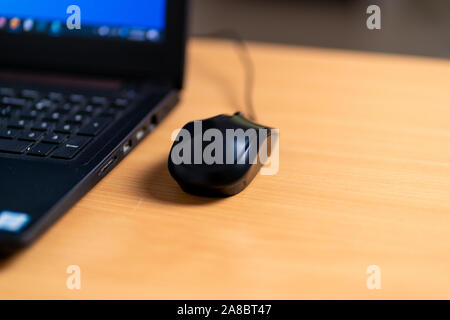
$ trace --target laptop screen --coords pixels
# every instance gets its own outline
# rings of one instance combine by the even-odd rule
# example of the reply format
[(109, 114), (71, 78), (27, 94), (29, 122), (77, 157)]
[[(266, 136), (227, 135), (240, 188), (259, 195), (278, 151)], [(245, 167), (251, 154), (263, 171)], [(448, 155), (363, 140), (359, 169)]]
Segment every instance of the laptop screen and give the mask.
[(9, 1), (0, 1), (0, 33), (18, 33), (43, 34), (53, 37), (68, 37), (72, 36), (95, 37), (114, 40), (148, 42), (163, 42), (166, 25), (166, 14), (167, 0), (60, 0), (11, 0)]

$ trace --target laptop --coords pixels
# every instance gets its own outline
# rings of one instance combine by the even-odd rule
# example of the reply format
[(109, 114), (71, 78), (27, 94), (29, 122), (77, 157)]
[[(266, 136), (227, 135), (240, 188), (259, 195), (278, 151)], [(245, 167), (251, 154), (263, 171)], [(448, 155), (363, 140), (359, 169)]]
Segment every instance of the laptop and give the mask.
[(75, 1), (57, 0), (16, 0), (0, 1), (0, 253), (14, 252), (30, 244), (90, 190), (142, 141), (164, 118), (177, 103), (182, 88), (186, 37), (187, 1), (169, 0), (79, 0)]

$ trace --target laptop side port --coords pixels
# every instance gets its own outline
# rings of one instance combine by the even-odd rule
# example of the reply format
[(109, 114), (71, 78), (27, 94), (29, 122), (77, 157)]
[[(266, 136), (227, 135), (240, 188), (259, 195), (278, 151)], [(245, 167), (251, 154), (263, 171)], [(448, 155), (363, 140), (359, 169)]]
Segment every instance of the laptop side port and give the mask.
[(121, 150), (123, 154), (124, 155), (129, 154), (127, 153), (131, 150), (132, 146), (132, 141), (131, 140), (127, 141), (122, 147)]
[(158, 124), (158, 119), (156, 115), (153, 115), (150, 120), (149, 131), (151, 132), (155, 129)]
[(102, 176), (109, 172), (109, 171), (113, 166), (116, 162), (118, 158), (119, 157), (115, 156), (111, 158), (103, 165), (103, 166), (100, 170), (98, 174), (100, 176)]
[(145, 136), (146, 132), (145, 128), (141, 128), (141, 129), (137, 131), (136, 135), (136, 139), (138, 142), (142, 140)]

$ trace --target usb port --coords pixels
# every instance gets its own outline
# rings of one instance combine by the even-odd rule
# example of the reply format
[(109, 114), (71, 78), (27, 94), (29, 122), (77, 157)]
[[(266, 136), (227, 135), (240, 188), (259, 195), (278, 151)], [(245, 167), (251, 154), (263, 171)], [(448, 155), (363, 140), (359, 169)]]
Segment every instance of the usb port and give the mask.
[(143, 139), (145, 135), (145, 129), (144, 128), (140, 129), (136, 134), (136, 138), (138, 142), (139, 141)]
[(123, 154), (127, 154), (131, 149), (132, 147), (132, 143), (130, 139), (128, 142), (124, 144), (122, 148), (122, 152)]

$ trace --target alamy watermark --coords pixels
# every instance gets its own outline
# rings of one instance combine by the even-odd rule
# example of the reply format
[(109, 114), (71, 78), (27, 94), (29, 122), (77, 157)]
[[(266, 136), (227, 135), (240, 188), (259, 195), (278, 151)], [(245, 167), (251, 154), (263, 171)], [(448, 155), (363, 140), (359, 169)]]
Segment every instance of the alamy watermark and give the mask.
[(380, 30), (381, 28), (381, 10), (379, 6), (377, 5), (371, 5), (367, 8), (366, 13), (371, 15), (367, 18), (366, 25), (369, 30)]
[(212, 128), (203, 131), (202, 125), (202, 121), (194, 121), (194, 137), (192, 137), (190, 132), (186, 129), (175, 130), (172, 134), (171, 139), (176, 142), (173, 147), (170, 155), (172, 162), (176, 165), (189, 164), (205, 164), (209, 165), (218, 164), (254, 164), (259, 162), (263, 166), (260, 173), (263, 175), (275, 175), (279, 169), (279, 129), (250, 128), (245, 131), (242, 129), (225, 129), (225, 136), (222, 131)]
[(370, 290), (380, 290), (381, 288), (381, 269), (379, 266), (375, 265), (371, 265), (367, 267), (366, 272), (369, 276), (366, 281), (366, 287)]
[(66, 270), (66, 273), (71, 275), (67, 278), (66, 283), (66, 287), (70, 290), (81, 290), (81, 268), (77, 265), (69, 265)]
[(79, 6), (77, 5), (71, 5), (67, 7), (66, 13), (71, 15), (67, 18), (66, 23), (66, 25), (69, 30), (75, 30), (73, 29), (80, 30), (81, 28), (81, 10)]
[[(69, 30), (81, 30), (81, 8), (77, 5), (72, 4), (67, 7), (66, 13), (70, 15), (66, 21), (66, 25)], [(381, 8), (377, 5), (371, 5), (367, 7), (366, 14), (370, 15), (366, 21), (366, 25), (369, 30), (381, 30)]]

